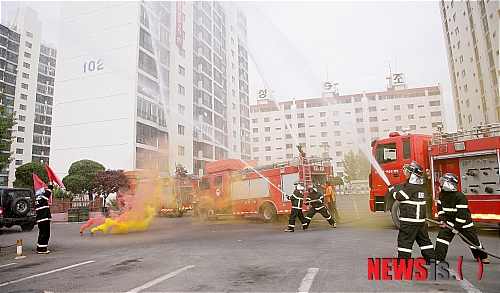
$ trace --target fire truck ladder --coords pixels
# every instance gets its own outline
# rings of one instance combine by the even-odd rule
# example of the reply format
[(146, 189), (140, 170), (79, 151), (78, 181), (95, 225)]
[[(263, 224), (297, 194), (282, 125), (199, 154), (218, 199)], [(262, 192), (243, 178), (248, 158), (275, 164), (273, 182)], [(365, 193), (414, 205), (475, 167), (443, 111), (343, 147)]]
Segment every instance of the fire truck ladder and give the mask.
[(308, 158), (303, 157), (302, 159), (301, 157), (301, 163), (299, 166), (299, 172), (300, 178), (302, 178), (306, 187), (312, 183), (311, 180), (311, 165)]

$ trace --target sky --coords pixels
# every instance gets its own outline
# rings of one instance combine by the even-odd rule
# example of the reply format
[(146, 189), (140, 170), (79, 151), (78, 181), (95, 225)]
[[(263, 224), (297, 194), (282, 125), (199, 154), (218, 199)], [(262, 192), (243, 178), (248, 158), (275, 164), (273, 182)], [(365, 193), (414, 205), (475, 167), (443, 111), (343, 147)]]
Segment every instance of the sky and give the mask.
[[(247, 16), (250, 89), (250, 103), (255, 105), (258, 91), (266, 86), (276, 101), (313, 98), (321, 96), (321, 82), (332, 81), (338, 83), (339, 95), (346, 95), (386, 90), (389, 73), (405, 73), (408, 88), (442, 85), (447, 117), (445, 129), (449, 131), (456, 130), (449, 73), (439, 9), (439, 1), (415, 1), (255, 1), (237, 2), (244, 10)], [(38, 12), (38, 19), (43, 23), (42, 40), (57, 45), (60, 5), (59, 1), (1, 1), (1, 19), (7, 21), (9, 11), (25, 6), (29, 6)]]

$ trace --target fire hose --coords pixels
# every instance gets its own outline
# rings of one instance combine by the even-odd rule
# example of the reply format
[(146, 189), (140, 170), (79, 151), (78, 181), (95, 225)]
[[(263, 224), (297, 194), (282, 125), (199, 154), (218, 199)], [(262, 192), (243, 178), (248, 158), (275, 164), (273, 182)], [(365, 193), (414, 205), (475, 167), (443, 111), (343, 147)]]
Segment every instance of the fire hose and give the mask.
[[(457, 230), (455, 229), (451, 226), (445, 223), (445, 227), (451, 230), (455, 234), (459, 235), (465, 242), (476, 249), (488, 254), (489, 255), (498, 259), (500, 259), (500, 256), (494, 254), (483, 249), (484, 248), (479, 247), (474, 244), (466, 237)], [(440, 222), (428, 218), (424, 219), (432, 223), (436, 224), (440, 226)]]

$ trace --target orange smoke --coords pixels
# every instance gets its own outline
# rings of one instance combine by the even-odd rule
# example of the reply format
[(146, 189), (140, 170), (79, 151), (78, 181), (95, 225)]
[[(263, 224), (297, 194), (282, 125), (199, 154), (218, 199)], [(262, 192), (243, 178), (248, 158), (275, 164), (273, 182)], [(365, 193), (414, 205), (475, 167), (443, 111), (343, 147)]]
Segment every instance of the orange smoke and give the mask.
[(163, 181), (156, 177), (144, 176), (145, 179), (137, 179), (133, 186), (132, 194), (128, 195), (122, 195), (124, 206), (120, 215), (111, 211), (108, 218), (101, 215), (91, 219), (79, 229), (82, 234), (85, 229), (91, 228), (91, 234), (101, 230), (104, 234), (109, 233), (113, 234), (133, 232), (134, 231), (142, 231), (146, 230), (153, 219), (156, 212), (162, 200), (162, 191)]

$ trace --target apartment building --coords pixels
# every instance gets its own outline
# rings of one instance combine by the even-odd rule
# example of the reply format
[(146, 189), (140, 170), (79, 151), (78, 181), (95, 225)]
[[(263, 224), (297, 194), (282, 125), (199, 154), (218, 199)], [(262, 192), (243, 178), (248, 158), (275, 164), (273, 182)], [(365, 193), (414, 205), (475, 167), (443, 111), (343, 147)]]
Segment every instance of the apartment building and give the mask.
[(12, 111), (16, 112), (17, 123), (13, 130), (14, 140), (10, 148), (13, 153), (13, 161), (9, 166), (8, 170), (3, 170), (0, 179), (0, 185), (6, 185), (11, 186), (15, 178), (15, 169), (24, 164), (31, 162), (49, 163), (51, 139), (52, 109), (57, 51), (54, 45), (44, 42), (41, 38), (42, 24), (37, 18), (37, 12), (29, 7), (24, 7), (9, 12), (8, 22), (2, 25), (1, 41), (2, 45), (2, 69), (4, 76), (1, 87), (6, 91), (7, 100), (13, 102)]
[(433, 86), (408, 89), (404, 74), (391, 74), (387, 91), (363, 93), (350, 95), (338, 95), (333, 82), (327, 83), (329, 89), (323, 93), (321, 98), (314, 98), (301, 100), (281, 101), (277, 105), (267, 96), (265, 91), (261, 91), (256, 105), (251, 105), (252, 151), (252, 158), (263, 164), (267, 164), (288, 161), (298, 155), (297, 144), (309, 155), (332, 159), (335, 175), (342, 177), (344, 173), (342, 163), (344, 156), (351, 150), (356, 154), (363, 148), (371, 152), (370, 142), (376, 139), (388, 137), (390, 133), (396, 131), (402, 134), (405, 132), (431, 134), (437, 131), (438, 126), (445, 127), (445, 119), (444, 102), (441, 84)]
[(97, 161), (109, 169), (133, 170), (138, 169), (157, 170), (166, 174), (174, 174), (175, 164), (182, 164), (190, 173), (202, 174), (207, 162), (232, 156), (250, 158), (250, 129), (248, 87), (248, 56), (242, 43), (246, 43), (246, 16), (234, 2), (203, 1), (187, 2), (183, 1), (79, 2), (61, 2), (61, 17), (58, 50), (58, 76), (56, 82), (56, 100), (54, 112), (51, 164), (55, 172), (64, 177), (73, 162), (84, 159)]
[(499, 38), (500, 28), (499, 24), (500, 8), (499, 1), (486, 0), (478, 1), (440, 1), (440, 9), (444, 35), (454, 102), (457, 120), (457, 128), (465, 130), (472, 130), (474, 126), (482, 124), (496, 123), (500, 122), (500, 105), (498, 81), (500, 73), (499, 54)]

